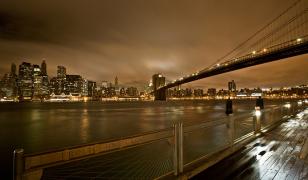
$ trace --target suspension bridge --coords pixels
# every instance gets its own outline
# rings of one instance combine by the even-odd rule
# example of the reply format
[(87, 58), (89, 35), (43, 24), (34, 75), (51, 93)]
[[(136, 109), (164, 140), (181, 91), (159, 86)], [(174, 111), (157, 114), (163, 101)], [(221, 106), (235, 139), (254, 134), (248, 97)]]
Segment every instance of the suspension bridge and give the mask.
[(208, 67), (196, 72), (184, 76), (157, 88), (154, 92), (155, 100), (166, 100), (166, 90), (180, 85), (205, 78), (240, 69), (283, 59), (308, 53), (308, 2), (303, 0), (297, 0), (285, 10), (271, 21), (257, 31), (243, 42), (226, 54), (217, 60)]

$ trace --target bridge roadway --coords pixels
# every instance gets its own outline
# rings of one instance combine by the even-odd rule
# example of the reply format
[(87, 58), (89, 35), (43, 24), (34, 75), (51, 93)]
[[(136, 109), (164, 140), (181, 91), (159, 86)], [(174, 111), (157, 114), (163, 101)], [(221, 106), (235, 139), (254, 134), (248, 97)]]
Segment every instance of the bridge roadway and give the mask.
[[(308, 109), (304, 110), (297, 117), (290, 118), (272, 131), (265, 133), (265, 136), (259, 138), (250, 143), (231, 156), (223, 160), (209, 169), (194, 177), (194, 179), (287, 179), (308, 179), (308, 174)], [(168, 174), (167, 178), (175, 179), (171, 172), (173, 167), (171, 142), (168, 140), (160, 140), (149, 144), (97, 156), (92, 158), (48, 168), (43, 171), (42, 179), (50, 180), (73, 179), (153, 179)], [(195, 134), (193, 139), (198, 138), (198, 145), (190, 145), (189, 152), (184, 152), (184, 162), (188, 162), (197, 156), (204, 153), (202, 150), (206, 149), (211, 152), (212, 148), (222, 143), (218, 141), (212, 136), (213, 142), (219, 143), (211, 146), (200, 140), (200, 136)], [(243, 122), (244, 125), (249, 122)], [(186, 156), (190, 153), (190, 157)], [(206, 139), (209, 139), (208, 134)]]

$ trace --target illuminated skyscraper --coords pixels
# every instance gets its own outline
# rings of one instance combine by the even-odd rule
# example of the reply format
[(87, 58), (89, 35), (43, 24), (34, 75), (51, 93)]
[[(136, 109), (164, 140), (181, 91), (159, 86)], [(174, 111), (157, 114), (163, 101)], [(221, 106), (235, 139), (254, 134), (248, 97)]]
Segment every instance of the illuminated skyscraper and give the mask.
[(18, 86), (19, 90), (18, 92), (20, 101), (25, 101), (32, 100), (33, 92), (33, 88), (32, 71), (33, 66), (29, 63), (23, 62), (19, 67), (19, 72), (18, 77), (19, 75)]
[(65, 89), (66, 79), (66, 68), (63, 66), (58, 66), (57, 69), (57, 85), (56, 94), (61, 94), (65, 92), (67, 92), (69, 91)]
[(80, 94), (81, 96), (82, 92), (83, 82), (84, 81), (82, 77), (79, 75), (66, 75), (65, 88), (65, 93), (68, 94)]
[(41, 74), (41, 70), (39, 66), (40, 65), (33, 65), (33, 70), (32, 74), (33, 82), (33, 98), (38, 99), (40, 99), (42, 95), (42, 85), (43, 79)]

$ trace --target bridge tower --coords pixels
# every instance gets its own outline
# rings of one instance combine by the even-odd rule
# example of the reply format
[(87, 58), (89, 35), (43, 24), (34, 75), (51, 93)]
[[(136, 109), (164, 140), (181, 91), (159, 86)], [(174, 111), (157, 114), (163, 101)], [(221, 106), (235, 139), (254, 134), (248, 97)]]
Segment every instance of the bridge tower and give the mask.
[(158, 89), (161, 87), (165, 86), (165, 77), (160, 74), (154, 74), (152, 77), (152, 81), (154, 94), (155, 100), (165, 101), (166, 99), (166, 90), (164, 89)]
[(158, 89), (160, 90), (155, 90), (154, 93), (155, 101), (159, 100), (160, 101), (166, 101), (166, 90), (164, 89)]

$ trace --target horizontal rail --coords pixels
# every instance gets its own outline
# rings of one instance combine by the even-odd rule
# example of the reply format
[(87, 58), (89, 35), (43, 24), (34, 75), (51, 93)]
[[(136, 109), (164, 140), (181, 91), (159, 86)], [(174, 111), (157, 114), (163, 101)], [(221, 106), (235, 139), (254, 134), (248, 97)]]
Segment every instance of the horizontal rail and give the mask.
[(163, 130), (165, 131), (156, 132), (139, 136), (131, 137), (114, 141), (100, 143), (87, 145), (64, 149), (46, 153), (33, 154), (24, 156), (25, 166), (25, 171), (38, 168), (43, 168), (47, 167), (51, 165), (67, 162), (74, 160), (78, 160), (85, 157), (88, 157), (102, 153), (115, 151), (116, 150), (133, 146), (140, 145), (154, 141), (168, 138), (173, 137), (173, 132), (170, 130)]

